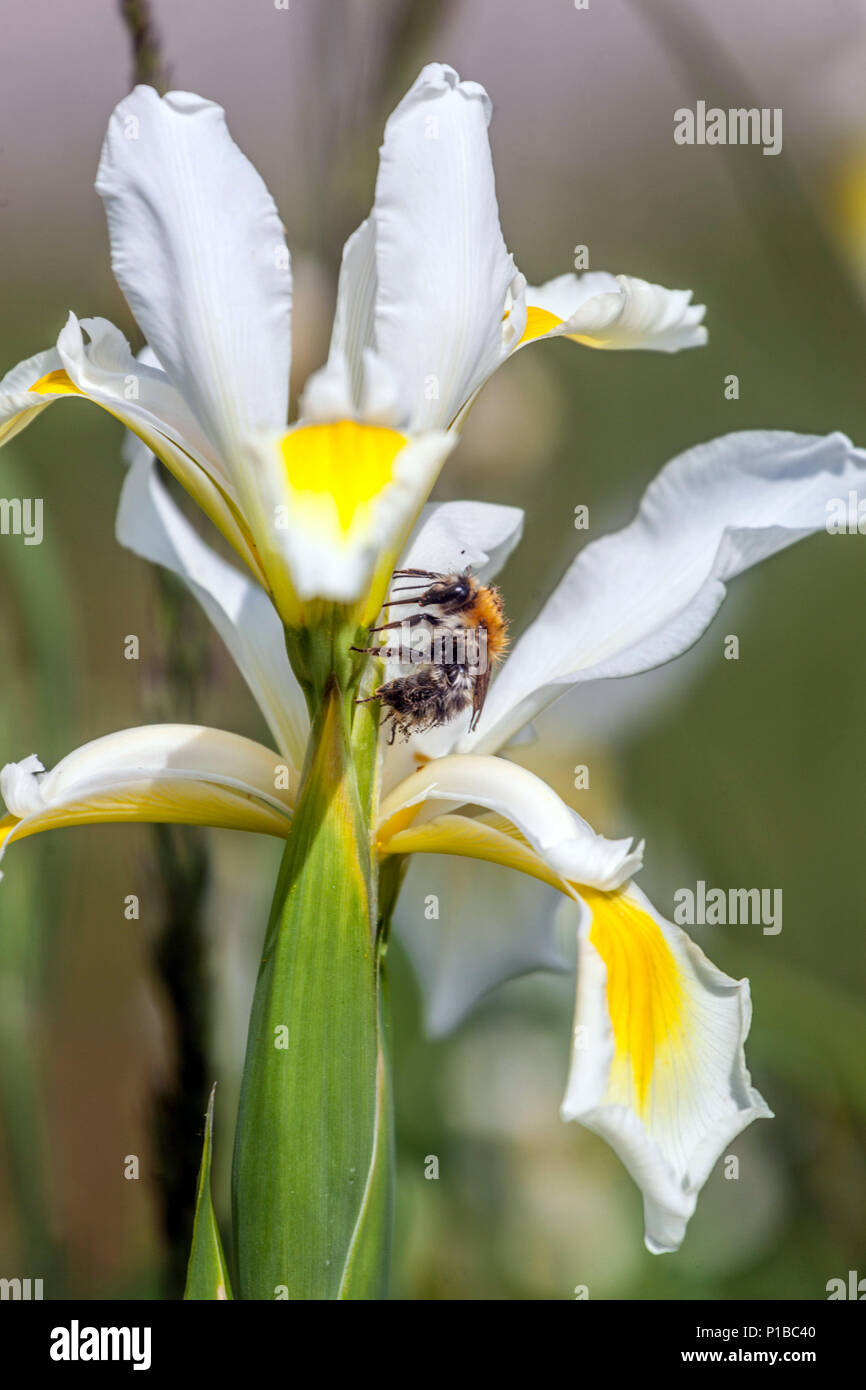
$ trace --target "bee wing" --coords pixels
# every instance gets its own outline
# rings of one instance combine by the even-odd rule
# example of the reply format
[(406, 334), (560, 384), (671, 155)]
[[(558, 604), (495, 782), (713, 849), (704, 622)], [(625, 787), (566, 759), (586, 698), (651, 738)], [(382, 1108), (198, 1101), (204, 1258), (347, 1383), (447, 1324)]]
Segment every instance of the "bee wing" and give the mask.
[(491, 669), (489, 665), (475, 677), (473, 688), (472, 713), (469, 728), (470, 732), (474, 730), (480, 717), (486, 699), (491, 677)]

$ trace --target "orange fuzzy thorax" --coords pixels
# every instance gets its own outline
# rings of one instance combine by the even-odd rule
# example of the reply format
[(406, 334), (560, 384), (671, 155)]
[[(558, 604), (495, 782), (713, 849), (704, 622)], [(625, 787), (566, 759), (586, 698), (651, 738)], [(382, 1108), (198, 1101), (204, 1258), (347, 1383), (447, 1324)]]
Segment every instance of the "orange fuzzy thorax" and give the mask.
[(471, 605), (465, 612), (465, 617), (475, 624), (484, 626), (487, 632), (487, 656), (495, 665), (502, 659), (508, 644), (507, 628), (508, 624), (504, 614), (502, 600), (498, 589), (491, 586), (479, 588)]

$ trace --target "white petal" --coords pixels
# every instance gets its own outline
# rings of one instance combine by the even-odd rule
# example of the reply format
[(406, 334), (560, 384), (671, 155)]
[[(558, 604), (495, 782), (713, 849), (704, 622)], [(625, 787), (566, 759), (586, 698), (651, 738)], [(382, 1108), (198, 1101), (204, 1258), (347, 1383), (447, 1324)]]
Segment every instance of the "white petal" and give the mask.
[(306, 382), (299, 400), (299, 417), (307, 424), (331, 422), (335, 420), (354, 417), (356, 412), (347, 359), (340, 349), (331, 352), (325, 365), (310, 375)]
[(305, 700), (287, 658), (283, 626), (264, 589), (226, 562), (201, 539), (159, 481), (151, 455), (142, 450), (133, 462), (123, 487), (116, 522), (117, 540), (135, 553), (176, 573), (190, 589), (220, 634), (258, 704), (278, 746), (296, 768), (302, 765), (309, 726)]
[(71, 312), (55, 347), (15, 367), (0, 383), (0, 444), (9, 440), (52, 402), (90, 400), (119, 419), (160, 458), (193, 497), (255, 574), (260, 577), (258, 563), (240, 519), (236, 492), (200, 426), (153, 356), (144, 352), (135, 359), (123, 334), (105, 319), (78, 319)]
[(48, 829), (71, 824), (136, 821), (193, 823), (288, 836), (298, 776), (275, 752), (239, 735), (194, 725), (156, 725), (120, 731), (92, 741), (68, 755), (49, 772), (43, 772), (35, 755), (0, 770), (0, 790), (11, 814), (0, 822), (0, 853), (12, 841)]
[(0, 379), (0, 443), (6, 443), (35, 419), (56, 397), (32, 393), (31, 387), (47, 375), (63, 368), (55, 347), (39, 353), (15, 366)]
[(375, 219), (372, 213), (348, 239), (343, 249), (330, 351), (329, 356), (339, 353), (348, 364), (354, 402), (357, 406), (361, 400), (364, 351), (375, 346), (374, 322), (377, 284), (376, 273), (376, 236)]
[(866, 495), (866, 455), (841, 434), (818, 437), (779, 432), (743, 432), (722, 437), (676, 457), (648, 487), (635, 520), (627, 528), (585, 546), (530, 628), (516, 644), (491, 690), (476, 733), (463, 738), (460, 748), (496, 749), (569, 686), (585, 680), (633, 675), (669, 661), (689, 648), (708, 626), (725, 597), (727, 581), (767, 557), (827, 525), (829, 503), (858, 489)]
[(158, 432), (190, 454), (224, 489), (231, 489), (231, 483), (218, 456), (209, 443), (198, 422), (161, 367), (147, 361), (143, 354), (134, 357), (125, 336), (107, 320), (99, 318), (78, 319), (71, 313), (57, 340), (57, 353), (68, 378), (83, 395), (108, 409), (143, 438)]
[(655, 1253), (678, 1248), (699, 1193), (720, 1154), (752, 1120), (772, 1114), (752, 1084), (743, 1053), (751, 1017), (748, 981), (734, 981), (717, 969), (683, 931), (665, 920), (633, 883), (618, 895), (586, 894), (587, 907), (579, 929), (578, 984), (572, 1065), (562, 1109), (563, 1119), (575, 1119), (602, 1136), (614, 1148), (643, 1192), (647, 1247)]
[(290, 345), (291, 278), (281, 223), (276, 208), (260, 176), (230, 138), (221, 108), (191, 93), (173, 92), (161, 99), (149, 86), (139, 86), (113, 112), (102, 153), (96, 188), (105, 200), (115, 275), (142, 330), (172, 382), (191, 407), (211, 441), (233, 473), (243, 467), (243, 441), (249, 433), (283, 427), (287, 416)]
[(567, 336), (587, 346), (604, 349), (640, 349), (670, 352), (703, 345), (707, 340), (707, 330), (702, 324), (706, 306), (691, 304), (692, 291), (673, 290), (632, 277), (610, 275), (604, 272), (590, 272), (581, 276), (565, 274), (539, 287), (527, 288), (527, 324), (520, 345), (548, 336)]
[[(412, 807), (417, 815), (426, 804), (434, 812), (446, 805), (478, 805), (500, 814), (524, 836), (529, 845), (551, 870), (566, 883), (586, 884), (611, 890), (626, 881), (640, 865), (644, 845), (633, 846), (631, 839), (612, 841), (598, 835), (541, 780), (529, 771), (502, 758), (458, 755), (436, 760), (422, 767), (397, 786), (381, 803), (379, 841), (385, 847), (390, 837), (413, 823)], [(414, 848), (422, 850), (426, 847), (419, 841)], [(419, 836), (423, 831), (423, 824), (419, 823)]]
[[(453, 1030), (483, 996), (505, 981), (532, 971), (565, 969), (568, 964), (556, 942), (555, 913), (562, 899), (558, 891), (523, 874), (451, 855), (413, 857), (400, 892), (393, 924), (411, 959), (423, 991), (427, 1033), (436, 1038)], [(438, 914), (434, 921), (426, 916), (427, 899), (435, 894)]]
[(378, 612), (396, 560), (456, 438), (442, 431), (411, 438), (390, 429), (346, 419), (321, 424), (301, 424), (282, 436), (257, 439), (252, 445), (258, 468), (258, 498), (253, 530), (283, 619), (290, 624), (300, 621), (292, 609), (309, 600), (322, 599), (349, 604), (366, 596), (375, 575), (380, 592), (370, 597), (371, 610)]
[[(501, 234), (487, 130), (491, 108), (486, 92), (477, 83), (461, 82), (451, 67), (429, 64), (389, 119), (381, 152), (374, 208), (376, 268), (375, 346), (401, 381), (401, 397), (410, 429), (443, 428), (452, 424), (466, 403), (505, 357), (523, 332), (525, 307), (522, 296), (511, 306), (508, 295), (517, 273)], [(353, 298), (359, 334), (368, 332), (364, 294), (356, 289)], [(366, 244), (354, 246), (358, 256), (369, 253)]]
[(519, 508), (473, 501), (454, 501), (425, 505), (399, 566), (445, 573), (470, 567), (479, 579), (486, 583), (500, 571), (522, 536), (524, 513)]

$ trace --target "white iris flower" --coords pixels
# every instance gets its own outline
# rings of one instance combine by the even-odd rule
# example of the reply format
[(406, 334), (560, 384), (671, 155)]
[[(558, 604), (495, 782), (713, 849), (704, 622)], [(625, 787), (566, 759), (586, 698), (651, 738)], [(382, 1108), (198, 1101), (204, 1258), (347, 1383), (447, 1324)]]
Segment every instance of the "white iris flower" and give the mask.
[[(483, 383), (515, 350), (542, 337), (563, 336), (592, 347), (674, 350), (703, 343), (702, 311), (684, 292), (594, 273), (527, 289), (500, 232), (487, 132), (491, 104), (482, 88), (438, 64), (425, 70), (387, 123), (372, 213), (345, 245), (330, 358), (304, 391), (299, 421), (287, 428), (291, 280), (278, 214), (258, 174), (231, 141), (220, 108), (189, 94), (136, 89), (111, 118), (97, 183), (107, 207), (114, 270), (149, 346), (140, 361), (110, 323), (70, 318), (53, 348), (14, 368), (0, 384), (0, 433), (9, 438), (54, 400), (89, 398), (113, 413), (138, 437), (117, 517), (120, 543), (181, 576), (217, 628), (268, 722), (273, 748), (215, 729), (170, 725), (118, 732), (79, 748), (47, 773), (33, 755), (2, 770), (1, 846), (51, 827), (97, 821), (184, 821), (289, 836), (309, 726), (307, 707), (286, 653), (284, 629), (312, 620), (321, 601), (354, 604), (368, 622), (377, 613), (396, 562), (440, 572), (470, 565), (483, 581), (500, 569), (519, 538), (523, 516), (512, 508), (463, 501), (422, 508), (462, 418)], [(503, 754), (542, 709), (579, 682), (635, 675), (679, 656), (705, 631), (736, 574), (824, 525), (827, 501), (866, 483), (866, 457), (844, 438), (755, 432), (727, 436), (677, 457), (652, 482), (631, 525), (584, 548), (495, 678), (477, 730), (463, 720), (404, 745), (382, 746), (378, 805), (371, 830), (380, 856), (443, 855), (499, 865), (502, 889), (489, 922), (462, 922), (466, 1004), (506, 974), (553, 961), (547, 893), (553, 889), (580, 904), (576, 1011), (570, 1074), (561, 1112), (606, 1137), (643, 1191), (649, 1249), (676, 1249), (705, 1179), (734, 1136), (769, 1109), (751, 1084), (743, 1049), (751, 1018), (748, 982), (729, 979), (634, 884), (644, 846), (597, 835), (542, 779)], [(201, 540), (158, 479), (153, 454), (181, 481), (245, 562), (235, 569)]]

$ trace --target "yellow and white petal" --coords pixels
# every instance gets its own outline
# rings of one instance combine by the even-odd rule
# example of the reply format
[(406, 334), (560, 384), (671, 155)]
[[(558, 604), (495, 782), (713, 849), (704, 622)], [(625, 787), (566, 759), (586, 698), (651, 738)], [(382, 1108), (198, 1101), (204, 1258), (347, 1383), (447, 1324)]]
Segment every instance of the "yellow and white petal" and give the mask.
[(669, 353), (704, 345), (707, 340), (707, 331), (703, 324), (705, 306), (691, 304), (692, 291), (673, 290), (629, 276), (614, 276), (604, 272), (588, 272), (583, 275), (565, 274), (539, 287), (528, 287), (526, 291), (527, 314), (525, 328), (518, 347), (547, 337), (564, 336), (589, 347), (604, 349), (642, 349)]
[[(396, 849), (393, 842), (401, 832), (417, 831), (412, 848), (486, 858), (533, 873), (528, 863), (535, 857), (543, 861), (533, 875), (559, 886), (580, 883), (611, 890), (627, 881), (640, 866), (644, 844), (634, 846), (631, 839), (613, 841), (596, 834), (544, 781), (525, 769), (504, 759), (474, 755), (455, 755), (431, 761), (405, 779), (381, 803), (377, 840), (382, 853), (407, 852), (408, 837)], [(485, 833), (471, 817), (449, 818), (467, 822), (460, 832), (463, 840), (450, 839), (444, 848), (435, 821), (447, 806), (481, 806), (503, 817), (520, 835), (502, 833), (496, 846), (491, 826)], [(459, 828), (451, 824), (450, 834)]]
[(0, 444), (4, 444), (29, 425), (58, 395), (34, 392), (33, 386), (48, 378), (58, 379), (57, 374), (62, 373), (62, 365), (56, 347), (39, 353), (15, 366), (0, 379)]
[(201, 539), (159, 480), (152, 454), (134, 438), (130, 466), (121, 494), (116, 521), (117, 541), (138, 555), (175, 573), (187, 585), (218, 631), (253, 694), (279, 748), (295, 767), (301, 767), (310, 727), (306, 704), (287, 657), (283, 627), (274, 607), (260, 585), (225, 561)]
[[(410, 429), (449, 428), (473, 395), (510, 352), (524, 330), (523, 284), (501, 234), (488, 135), (491, 103), (484, 89), (474, 82), (461, 82), (452, 67), (429, 63), (388, 120), (380, 156), (373, 219), (362, 238), (375, 238), (376, 280), (374, 326), (375, 347), (400, 380), (400, 400)], [(358, 325), (369, 323), (367, 271), (357, 275), (367, 292), (355, 291)], [(369, 258), (369, 243), (360, 239), (352, 250)]]
[(348, 604), (367, 597), (372, 584), (376, 591), (369, 600), (372, 615), (380, 608), (396, 560), (456, 438), (443, 431), (413, 437), (391, 428), (348, 418), (299, 425), (282, 435), (253, 441), (259, 480), (255, 535), (282, 618), (291, 626), (300, 621), (300, 605), (318, 599)]
[(576, 1120), (603, 1137), (616, 1151), (643, 1193), (646, 1246), (655, 1254), (679, 1247), (700, 1191), (720, 1155), (749, 1122), (772, 1114), (753, 1086), (743, 1052), (752, 1014), (747, 980), (735, 981), (718, 970), (684, 931), (665, 920), (634, 883), (614, 894), (581, 891), (586, 908), (579, 928), (577, 997), (571, 1067), (562, 1109), (563, 1119)]
[(461, 737), (460, 750), (490, 752), (500, 748), (542, 710), (577, 682), (635, 675), (672, 660), (690, 648), (704, 632), (725, 599), (727, 582), (758, 562), (828, 525), (828, 506), (852, 493), (866, 496), (866, 454), (840, 433), (821, 437), (771, 431), (733, 433), (685, 452), (666, 465), (647, 489), (632, 524), (583, 548), (537, 617), (515, 645), (491, 689), (476, 732)]
[(108, 125), (96, 185), (106, 205), (114, 273), (139, 325), (175, 388), (187, 403), (229, 471), (244, 502), (248, 481), (244, 440), (253, 433), (283, 428), (287, 419), (290, 354), (291, 275), (282, 226), (275, 205), (260, 176), (230, 138), (222, 108), (189, 92), (172, 92), (161, 98), (151, 87), (141, 85), (117, 106)]
[(231, 483), (191, 412), (152, 357), (133, 357), (125, 336), (105, 319), (79, 319), (70, 313), (55, 347), (18, 365), (0, 381), (0, 444), (7, 442), (48, 406), (57, 401), (93, 401), (120, 420), (159, 457), (211, 519), (260, 581), (262, 572)]
[(0, 821), (0, 854), (14, 840), (60, 826), (101, 822), (178, 822), (246, 830), (288, 837), (298, 782), (297, 772), (278, 754), (240, 735), (195, 725), (153, 725), (116, 732), (81, 746), (46, 773), (35, 754), (0, 770), (0, 792), (10, 813)]

